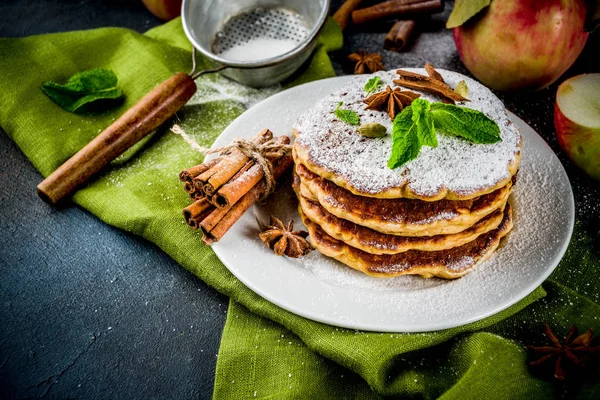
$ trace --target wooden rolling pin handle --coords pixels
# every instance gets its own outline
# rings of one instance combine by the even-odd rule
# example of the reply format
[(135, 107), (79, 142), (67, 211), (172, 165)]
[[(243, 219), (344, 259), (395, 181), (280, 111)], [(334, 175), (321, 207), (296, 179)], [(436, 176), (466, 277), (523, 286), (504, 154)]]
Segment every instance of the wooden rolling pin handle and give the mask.
[(124, 114), (50, 175), (37, 186), (37, 193), (45, 201), (52, 204), (57, 204), (74, 190), (129, 148), (157, 128), (176, 113), (193, 95), (197, 90), (195, 82), (188, 74), (182, 72), (175, 75), (156, 87)]

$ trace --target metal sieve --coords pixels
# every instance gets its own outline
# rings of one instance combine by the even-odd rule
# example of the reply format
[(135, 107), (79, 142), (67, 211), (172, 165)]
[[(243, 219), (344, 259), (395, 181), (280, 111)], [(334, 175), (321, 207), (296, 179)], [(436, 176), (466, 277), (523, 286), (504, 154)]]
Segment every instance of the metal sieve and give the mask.
[[(318, 35), (327, 17), (330, 0), (240, 0), (236, 1), (226, 0), (183, 0), (182, 11), (182, 21), (184, 30), (192, 45), (214, 64), (214, 68), (222, 70), (222, 74), (241, 83), (255, 87), (271, 86), (290, 76), (305, 62), (316, 46)], [(275, 44), (277, 40), (296, 43), (291, 50), (264, 59), (242, 60), (228, 59), (224, 54), (228, 50), (236, 46), (244, 46), (258, 39), (268, 39)]]
[[(194, 79), (206, 73), (218, 72), (241, 83), (255, 87), (263, 87), (275, 84), (290, 76), (304, 63), (316, 46), (317, 38), (327, 16), (330, 0), (183, 0), (182, 9), (183, 28), (193, 47), (193, 68), (191, 73), (180, 72), (156, 87), (118, 119), (38, 185), (37, 192), (44, 201), (56, 204), (138, 141), (157, 128), (175, 114), (193, 95), (197, 89)], [(200, 51), (215, 66), (212, 70), (197, 71), (196, 50)], [(234, 60), (226, 58), (228, 51), (238, 47), (254, 60)], [(271, 51), (285, 41), (289, 47), (279, 51)], [(272, 54), (264, 59), (256, 55)], [(257, 40), (262, 46), (256, 46)]]
[(257, 8), (242, 13), (229, 19), (217, 33), (213, 43), (212, 49), (215, 54), (220, 55), (225, 51), (234, 47), (243, 45), (253, 40), (266, 37), (275, 40), (292, 40), (297, 45), (303, 42), (308, 35), (309, 31), (302, 17), (293, 11), (279, 7), (274, 8)]

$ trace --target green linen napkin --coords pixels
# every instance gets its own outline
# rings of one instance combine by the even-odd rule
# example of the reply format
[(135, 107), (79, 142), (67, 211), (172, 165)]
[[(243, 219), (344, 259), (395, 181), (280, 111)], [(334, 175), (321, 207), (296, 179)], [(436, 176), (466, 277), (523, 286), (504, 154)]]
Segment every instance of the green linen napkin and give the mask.
[[(560, 335), (575, 321), (583, 328), (599, 328), (597, 292), (582, 297), (583, 282), (598, 282), (598, 257), (589, 251), (583, 256), (572, 251), (545, 288), (549, 295), (539, 288), (522, 301), (501, 313), (468, 326), (426, 334), (385, 334), (350, 331), (310, 321), (290, 313), (266, 301), (239, 282), (201, 241), (201, 234), (188, 228), (182, 221), (181, 209), (190, 203), (177, 178), (179, 171), (201, 161), (201, 157), (180, 137), (162, 128), (116, 160), (107, 171), (73, 196), (73, 201), (108, 223), (152, 241), (183, 266), (232, 300), (223, 334), (215, 381), (215, 398), (376, 398), (381, 395), (437, 397), (443, 393), (449, 397), (465, 396), (524, 395), (527, 391), (542, 394), (550, 389), (550, 384), (531, 376), (524, 364), (525, 356), (521, 341), (540, 340), (543, 322), (548, 321), (557, 326)], [(191, 51), (178, 19), (142, 35), (125, 29), (111, 28), (38, 36), (20, 39), (0, 39), (0, 124), (42, 174), (48, 175), (156, 85), (176, 72), (190, 70)], [(226, 126), (254, 102), (276, 91), (250, 89), (217, 75), (198, 78), (198, 92), (177, 117), (180, 124), (198, 144), (209, 146)], [(64, 112), (38, 89), (44, 81), (63, 81), (77, 72), (96, 67), (110, 68), (115, 72), (126, 97), (122, 107), (97, 115), (81, 115)], [(341, 33), (335, 24), (329, 23), (310, 62), (284, 87), (334, 75), (326, 52), (341, 47)], [(599, 393), (596, 385), (585, 387), (588, 393)], [(569, 272), (573, 269), (580, 272), (573, 278)], [(589, 244), (582, 243), (580, 248), (589, 250)], [(200, 68), (207, 65), (200, 59)]]

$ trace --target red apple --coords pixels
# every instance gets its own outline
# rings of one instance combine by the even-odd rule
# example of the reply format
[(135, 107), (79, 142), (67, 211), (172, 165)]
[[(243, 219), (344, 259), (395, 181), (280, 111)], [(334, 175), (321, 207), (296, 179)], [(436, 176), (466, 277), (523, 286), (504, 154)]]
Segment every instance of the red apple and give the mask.
[(559, 144), (575, 164), (584, 170), (595, 179), (600, 180), (600, 73), (575, 76), (562, 83), (557, 90), (554, 112), (554, 119), (557, 137)]
[(182, 0), (142, 0), (147, 9), (154, 15), (159, 18), (167, 21), (173, 19), (177, 17), (181, 14), (181, 10)]
[(541, 89), (556, 81), (574, 62), (584, 47), (588, 34), (584, 29), (586, 8), (584, 0), (492, 0), (490, 6), (482, 11), (482, 15), (475, 16), (462, 25), (453, 29), (454, 38), (460, 57), (464, 64), (475, 77), (487, 86), (498, 90)]

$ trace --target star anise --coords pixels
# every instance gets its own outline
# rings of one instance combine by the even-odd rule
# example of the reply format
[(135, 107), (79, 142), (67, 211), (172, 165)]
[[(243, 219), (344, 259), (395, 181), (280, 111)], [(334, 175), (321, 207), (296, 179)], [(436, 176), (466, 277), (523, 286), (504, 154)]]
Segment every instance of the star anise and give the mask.
[(385, 69), (382, 62), (382, 56), (377, 53), (367, 53), (364, 51), (360, 51), (350, 54), (348, 57), (349, 60), (355, 63), (354, 69), (354, 73), (357, 74), (371, 73)]
[(568, 375), (567, 368), (572, 367), (583, 367), (585, 363), (593, 353), (600, 353), (600, 346), (591, 346), (592, 338), (592, 328), (588, 329), (585, 333), (576, 337), (577, 333), (577, 329), (575, 325), (572, 326), (563, 343), (561, 343), (557, 336), (553, 332), (550, 327), (546, 323), (545, 332), (552, 345), (547, 346), (526, 346), (531, 350), (544, 356), (535, 361), (529, 362), (529, 365), (534, 366), (544, 365), (551, 362), (555, 362), (554, 373), (554, 377), (559, 380), (563, 380)]
[(385, 90), (371, 95), (362, 102), (367, 104), (366, 110), (367, 109), (386, 111), (392, 120), (393, 120), (398, 113), (405, 107), (409, 106), (415, 98), (416, 99), (421, 95), (410, 91), (403, 91), (399, 88), (392, 89), (388, 85)]
[(281, 220), (271, 215), (269, 225), (265, 226), (259, 236), (264, 243), (278, 255), (285, 255), (292, 258), (297, 258), (307, 254), (313, 249), (309, 242), (305, 239), (308, 237), (308, 232), (300, 230), (293, 230), (294, 221), (292, 219), (286, 227)]

